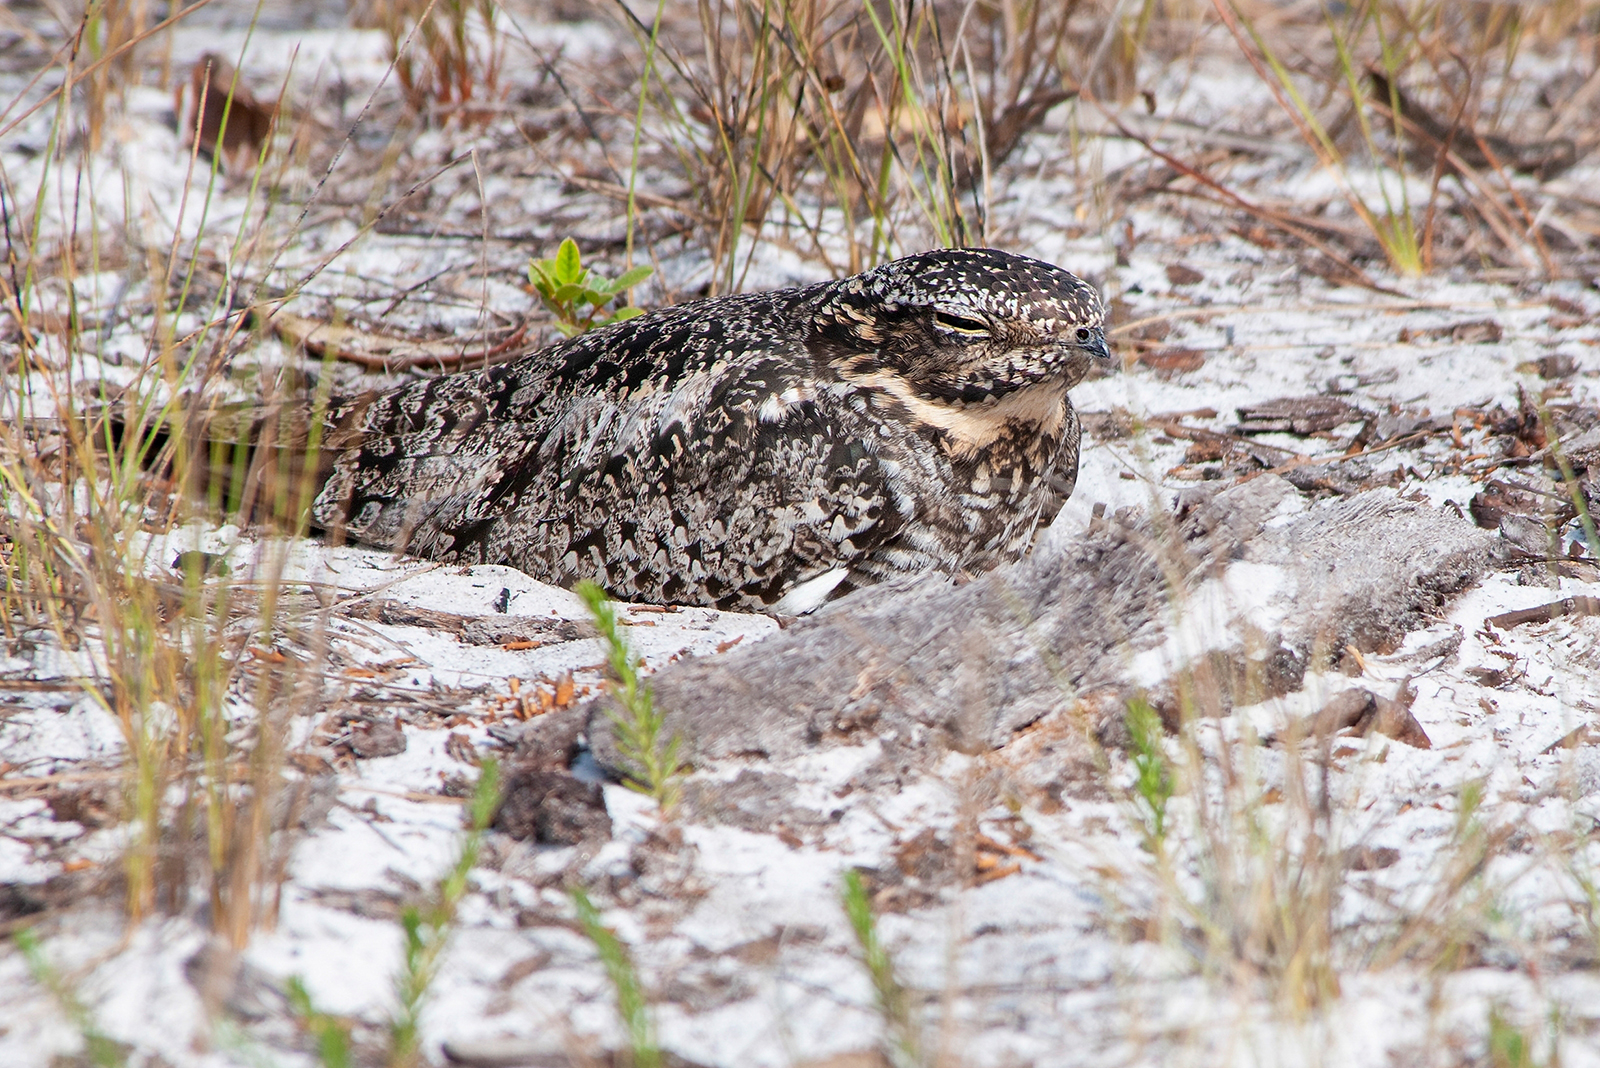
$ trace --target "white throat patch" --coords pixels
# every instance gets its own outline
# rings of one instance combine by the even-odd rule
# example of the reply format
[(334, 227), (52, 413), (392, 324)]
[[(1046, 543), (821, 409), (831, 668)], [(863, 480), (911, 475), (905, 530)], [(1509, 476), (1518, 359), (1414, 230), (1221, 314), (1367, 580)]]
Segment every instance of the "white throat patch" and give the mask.
[(959, 457), (969, 456), (991, 446), (1011, 423), (1036, 425), (1043, 436), (1059, 434), (1065, 422), (1065, 399), (1069, 390), (1063, 380), (1046, 381), (1017, 391), (990, 405), (972, 404), (962, 407), (918, 397), (904, 379), (881, 373), (855, 380), (884, 392), (904, 406), (916, 420), (945, 430), (954, 444), (953, 453)]

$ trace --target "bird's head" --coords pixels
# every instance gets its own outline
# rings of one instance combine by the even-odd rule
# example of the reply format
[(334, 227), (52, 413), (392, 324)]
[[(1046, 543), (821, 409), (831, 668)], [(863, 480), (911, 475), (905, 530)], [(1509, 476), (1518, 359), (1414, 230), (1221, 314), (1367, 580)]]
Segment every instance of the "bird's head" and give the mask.
[(1038, 385), (1057, 395), (1081, 380), (1093, 364), (1111, 365), (1104, 330), (1104, 307), (1096, 289), (1069, 272), (1039, 260), (990, 249), (944, 249), (902, 258), (825, 287), (814, 316), (818, 352), (845, 379), (883, 390), (933, 415), (996, 407)]

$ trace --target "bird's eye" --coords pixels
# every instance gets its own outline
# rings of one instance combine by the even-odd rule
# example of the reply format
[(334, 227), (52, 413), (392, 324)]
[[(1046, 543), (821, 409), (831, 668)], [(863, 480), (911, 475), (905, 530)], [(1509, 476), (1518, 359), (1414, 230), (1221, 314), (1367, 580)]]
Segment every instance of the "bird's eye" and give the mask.
[(946, 329), (969, 335), (987, 335), (989, 331), (987, 324), (980, 320), (964, 317), (941, 311), (934, 311), (934, 320), (936, 324)]
[(1092, 333), (1087, 327), (1079, 327), (1076, 331), (1076, 339), (1079, 344), (1085, 345), (1091, 341)]

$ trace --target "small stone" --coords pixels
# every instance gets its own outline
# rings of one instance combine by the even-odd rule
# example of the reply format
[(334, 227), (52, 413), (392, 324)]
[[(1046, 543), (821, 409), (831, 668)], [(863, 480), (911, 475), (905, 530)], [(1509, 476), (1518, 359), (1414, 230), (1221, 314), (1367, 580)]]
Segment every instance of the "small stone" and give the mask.
[(1541, 357), (1533, 362), (1538, 374), (1542, 377), (1548, 379), (1562, 378), (1572, 375), (1578, 368), (1578, 362), (1572, 355), (1564, 353), (1556, 353)]
[(356, 756), (362, 758), (374, 758), (394, 756), (406, 751), (407, 743), (399, 718), (392, 721), (378, 719), (351, 722), (349, 747)]
[(1343, 857), (1345, 868), (1354, 871), (1371, 871), (1385, 869), (1393, 866), (1399, 859), (1399, 851), (1392, 847), (1353, 846), (1345, 850)]
[(584, 841), (610, 840), (612, 826), (600, 784), (581, 781), (565, 771), (515, 771), (507, 780), (501, 805), (491, 826), (519, 840), (558, 845), (574, 845)]

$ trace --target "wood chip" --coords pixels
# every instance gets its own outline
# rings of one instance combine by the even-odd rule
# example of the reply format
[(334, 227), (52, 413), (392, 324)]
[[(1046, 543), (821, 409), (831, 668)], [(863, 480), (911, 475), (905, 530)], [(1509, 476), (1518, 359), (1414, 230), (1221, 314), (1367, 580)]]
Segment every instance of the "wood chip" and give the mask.
[(1321, 395), (1280, 398), (1238, 408), (1240, 423), (1233, 429), (1242, 434), (1285, 432), (1304, 435), (1330, 430), (1345, 423), (1358, 420), (1364, 414), (1356, 406), (1339, 398)]
[(1019, 862), (1001, 867), (997, 867), (987, 871), (981, 871), (978, 875), (976, 881), (980, 884), (986, 884), (1021, 872), (1021, 866)]
[(258, 166), (263, 148), (270, 143), (279, 112), (279, 101), (260, 101), (248, 91), (232, 66), (218, 54), (207, 52), (194, 64), (189, 81), (179, 84), (174, 93), (175, 110), (186, 145), (192, 146), (198, 141), (199, 151), (217, 158), (224, 173), (232, 175), (248, 174)]
[(1171, 348), (1153, 352), (1142, 353), (1137, 358), (1138, 363), (1156, 372), (1160, 377), (1167, 378), (1179, 374), (1191, 373), (1203, 367), (1205, 363), (1205, 356), (1198, 350), (1187, 348)]
[(1469, 321), (1440, 327), (1418, 329), (1402, 328), (1396, 339), (1401, 343), (1413, 343), (1420, 340), (1441, 340), (1461, 344), (1497, 343), (1502, 339), (1503, 333), (1501, 326), (1493, 320), (1485, 319)]
[(1197, 284), (1205, 279), (1205, 275), (1200, 271), (1181, 263), (1167, 265), (1165, 272), (1169, 282), (1174, 286), (1185, 286)]
[(1042, 858), (1024, 847), (1003, 843), (988, 836), (980, 833), (976, 837), (977, 848), (1023, 858), (1042, 863)]
[(1574, 749), (1584, 746), (1595, 744), (1600, 738), (1593, 729), (1586, 725), (1580, 725), (1543, 749), (1540, 755), (1548, 755), (1559, 749)]

